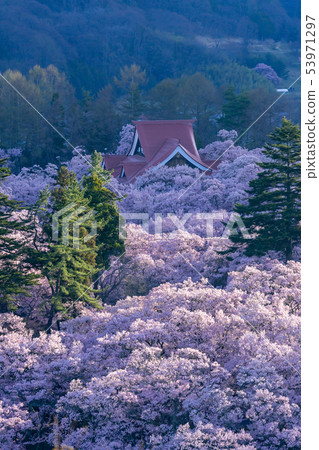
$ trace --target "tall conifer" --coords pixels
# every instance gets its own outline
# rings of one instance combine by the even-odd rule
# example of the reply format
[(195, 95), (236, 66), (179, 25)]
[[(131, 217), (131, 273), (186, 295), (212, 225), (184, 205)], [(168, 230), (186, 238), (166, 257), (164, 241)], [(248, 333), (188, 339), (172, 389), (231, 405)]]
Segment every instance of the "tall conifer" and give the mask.
[(270, 135), (271, 143), (265, 145), (264, 154), (270, 159), (258, 165), (264, 170), (258, 174), (257, 178), (250, 182), (248, 205), (236, 205), (235, 211), (240, 215), (251, 236), (249, 240), (245, 239), (241, 234), (234, 235), (230, 237), (235, 245), (244, 246), (246, 255), (264, 255), (270, 250), (283, 252), (287, 261), (291, 259), (294, 245), (300, 242), (301, 198), (301, 189), (300, 170), (301, 164), (300, 131), (299, 127), (283, 117), (282, 126), (277, 128)]
[(104, 186), (110, 181), (110, 176), (106, 171), (101, 168), (102, 161), (102, 157), (100, 153), (94, 152), (91, 157), (92, 165), (89, 170), (89, 175), (83, 180), (84, 196), (88, 203), (89, 207), (95, 211), (95, 218), (97, 225), (97, 230), (96, 243), (98, 247), (97, 256), (97, 263), (100, 268), (105, 268), (109, 263), (109, 259), (111, 255), (118, 255), (124, 252), (124, 242), (119, 236), (119, 214), (118, 207), (116, 203), (119, 199), (115, 193)]
[[(92, 287), (92, 279), (97, 270), (96, 265), (97, 246), (95, 241), (96, 237), (85, 239), (91, 231), (94, 220), (94, 215), (86, 217), (91, 210), (74, 173), (69, 171), (63, 166), (59, 171), (56, 182), (57, 186), (52, 193), (52, 211), (46, 213), (44, 228), (45, 236), (49, 243), (47, 250), (38, 255), (37, 260), (41, 267), (42, 274), (46, 277), (50, 285), (52, 295), (51, 306), (47, 327), (51, 326), (54, 315), (60, 311), (65, 318), (72, 316), (76, 311), (76, 305), (78, 301), (85, 302), (94, 307), (100, 308), (99, 298), (94, 295)], [(77, 235), (76, 229), (80, 230)], [(76, 224), (79, 219), (80, 223)]]
[(118, 234), (119, 220), (119, 212), (116, 204), (117, 196), (104, 186), (110, 181), (110, 175), (101, 168), (101, 155), (96, 152), (92, 155), (92, 164), (88, 175), (79, 183), (74, 173), (69, 171), (64, 166), (59, 170), (54, 191), (48, 193), (51, 199), (48, 207), (43, 209), (41, 221), (44, 233), (42, 237), (44, 249), (35, 252), (34, 260), (37, 267), (41, 269), (42, 275), (46, 277), (50, 285), (52, 295), (51, 300), (51, 306), (47, 326), (51, 327), (55, 314), (60, 312), (63, 318), (71, 317), (76, 314), (78, 300), (96, 308), (101, 307), (98, 289), (94, 289), (94, 283), (97, 287), (97, 274), (107, 267), (110, 256), (124, 251), (124, 245)]

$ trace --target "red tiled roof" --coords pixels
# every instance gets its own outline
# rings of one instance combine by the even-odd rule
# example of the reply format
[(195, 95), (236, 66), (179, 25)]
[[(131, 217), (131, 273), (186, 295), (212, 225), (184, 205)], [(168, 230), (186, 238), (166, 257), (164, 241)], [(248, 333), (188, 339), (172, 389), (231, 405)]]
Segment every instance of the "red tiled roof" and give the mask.
[(151, 159), (163, 145), (168, 138), (177, 139), (181, 145), (185, 148), (194, 156), (199, 156), (197, 150), (193, 132), (193, 124), (196, 120), (171, 120), (167, 121), (163, 120), (145, 120), (141, 121), (135, 121), (131, 122), (135, 125), (139, 138), (140, 142), (147, 160)]
[(103, 155), (103, 156), (105, 167), (107, 170), (111, 170), (120, 164), (127, 156), (125, 155)]
[[(193, 126), (194, 120), (174, 120), (166, 121), (162, 120), (158, 121), (146, 120), (140, 121), (133, 121), (142, 148), (145, 156), (137, 155), (104, 155), (104, 161), (106, 169), (113, 170), (113, 176), (120, 177), (124, 167), (125, 177), (122, 181), (133, 181), (147, 170), (160, 164), (167, 159), (178, 146), (192, 159), (206, 168), (208, 168), (214, 161), (202, 161), (197, 150), (193, 132)], [(218, 165), (216, 162), (211, 169), (214, 170)]]

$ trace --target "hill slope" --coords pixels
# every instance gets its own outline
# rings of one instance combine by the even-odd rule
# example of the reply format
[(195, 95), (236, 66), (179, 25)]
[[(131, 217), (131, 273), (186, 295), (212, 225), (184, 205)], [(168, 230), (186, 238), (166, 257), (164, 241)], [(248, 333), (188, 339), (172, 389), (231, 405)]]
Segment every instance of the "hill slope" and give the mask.
[(244, 43), (251, 39), (265, 40), (270, 38), (290, 42), (299, 40), (300, 1), (276, 0), (260, 1), (246, 0), (239, 2), (235, 0), (177, 0), (173, 2), (169, 0), (33, 0), (26, 2), (22, 0), (2, 0), (0, 7), (0, 71), (9, 68), (26, 71), (35, 64), (46, 66), (51, 63), (66, 72), (71, 81), (79, 90), (82, 86), (94, 92), (105, 85), (107, 81), (117, 74), (123, 65), (135, 62), (147, 70), (150, 84), (154, 84), (165, 77), (179, 76), (183, 73), (193, 73), (208, 64), (232, 59), (242, 63), (245, 56), (245, 48), (242, 43), (234, 46), (226, 52), (215, 45), (209, 46), (205, 45), (206, 39), (243, 37)]

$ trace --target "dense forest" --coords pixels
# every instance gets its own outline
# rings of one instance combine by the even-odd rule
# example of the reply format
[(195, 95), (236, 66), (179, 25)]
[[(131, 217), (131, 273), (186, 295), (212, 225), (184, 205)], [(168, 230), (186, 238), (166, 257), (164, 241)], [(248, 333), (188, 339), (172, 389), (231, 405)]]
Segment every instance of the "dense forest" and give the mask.
[[(150, 86), (165, 78), (173, 78), (203, 70), (212, 63), (223, 62), (232, 59), (250, 66), (254, 64), (246, 50), (250, 40), (264, 40), (269, 39), (291, 43), (298, 47), (300, 5), (298, 1), (276, 0), (264, 1), (245, 0), (239, 2), (235, 0), (186, 0), (182, 1), (156, 0), (32, 0), (28, 2), (17, 0), (13, 2), (3, 0), (0, 6), (0, 70), (11, 68), (25, 72), (36, 64), (43, 66), (53, 64), (66, 73), (78, 91), (84, 88), (95, 93), (117, 74), (124, 63), (129, 65), (135, 62), (147, 71)], [(223, 38), (228, 38), (227, 51), (224, 46)]]
[[(141, 116), (154, 119), (196, 118), (195, 133), (198, 146), (203, 147), (213, 140), (220, 128), (235, 129), (241, 134), (279, 95), (276, 89), (289, 87), (298, 77), (299, 65), (299, 3), (275, 0), (269, 2), (199, 1), (174, 2), (118, 1), (97, 0), (85, 1), (43, 1), (4, 3), (0, 6), (0, 67), (4, 77), (24, 95), (72, 145), (86, 147), (88, 151), (114, 152), (118, 144), (119, 131), (123, 125)], [(57, 163), (72, 156), (72, 148), (46, 124), (43, 120), (2, 78), (0, 82), (0, 149), (21, 148), (23, 152), (16, 169), (35, 164)], [(287, 115), (295, 122), (299, 122), (299, 82), (245, 136), (241, 142), (250, 148), (262, 144), (265, 136)]]

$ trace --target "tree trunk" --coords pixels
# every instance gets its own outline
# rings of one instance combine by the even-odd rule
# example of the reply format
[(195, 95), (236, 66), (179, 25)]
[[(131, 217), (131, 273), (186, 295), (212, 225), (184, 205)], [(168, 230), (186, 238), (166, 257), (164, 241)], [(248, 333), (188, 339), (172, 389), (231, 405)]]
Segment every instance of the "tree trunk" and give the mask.
[(48, 320), (46, 327), (46, 332), (47, 334), (51, 334), (51, 329), (53, 321), (53, 319), (55, 312), (55, 308), (53, 304), (52, 303), (51, 307)]
[(292, 259), (292, 245), (291, 241), (290, 241), (287, 246), (286, 249), (286, 262)]

